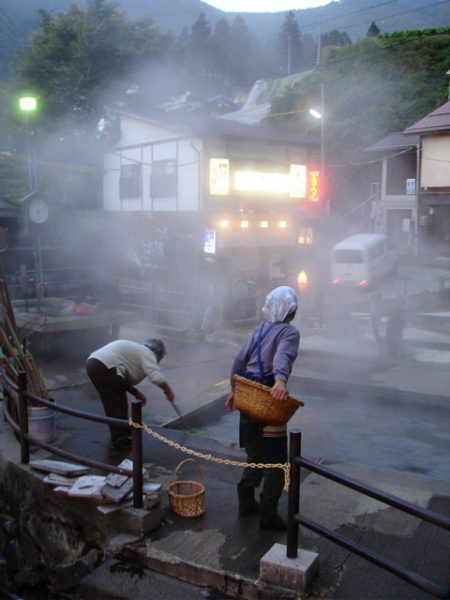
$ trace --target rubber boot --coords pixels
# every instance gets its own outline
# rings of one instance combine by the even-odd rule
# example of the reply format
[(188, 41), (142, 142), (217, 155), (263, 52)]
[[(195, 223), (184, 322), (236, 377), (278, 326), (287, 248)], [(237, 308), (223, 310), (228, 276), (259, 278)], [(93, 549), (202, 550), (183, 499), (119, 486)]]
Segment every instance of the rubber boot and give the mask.
[(238, 489), (239, 507), (239, 514), (242, 516), (254, 514), (259, 513), (259, 509), (260, 505), (255, 499), (254, 494), (254, 488), (250, 487), (243, 487), (238, 484), (237, 491)]
[(278, 498), (268, 499), (261, 493), (260, 516), (260, 528), (262, 529), (287, 530), (287, 524), (284, 520), (278, 513)]

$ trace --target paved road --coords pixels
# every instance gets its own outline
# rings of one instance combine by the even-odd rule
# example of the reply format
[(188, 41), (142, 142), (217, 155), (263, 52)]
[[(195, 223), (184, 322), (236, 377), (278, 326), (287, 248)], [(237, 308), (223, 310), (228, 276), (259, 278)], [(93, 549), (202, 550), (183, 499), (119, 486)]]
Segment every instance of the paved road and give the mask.
[[(304, 454), (315, 459), (321, 457), (326, 461), (349, 462), (425, 475), (437, 479), (450, 480), (450, 466), (448, 459), (450, 452), (450, 415), (447, 404), (431, 401), (429, 397), (398, 395), (394, 392), (377, 393), (360, 390), (354, 387), (339, 386), (337, 390), (306, 387), (302, 380), (294, 377), (291, 381), (290, 389), (293, 395), (305, 401), (305, 407), (299, 410), (290, 421), (290, 428), (299, 428), (302, 432)], [(219, 402), (215, 412), (198, 421), (191, 421), (190, 425), (198, 428), (204, 433), (235, 447), (237, 443), (238, 413), (225, 414)]]

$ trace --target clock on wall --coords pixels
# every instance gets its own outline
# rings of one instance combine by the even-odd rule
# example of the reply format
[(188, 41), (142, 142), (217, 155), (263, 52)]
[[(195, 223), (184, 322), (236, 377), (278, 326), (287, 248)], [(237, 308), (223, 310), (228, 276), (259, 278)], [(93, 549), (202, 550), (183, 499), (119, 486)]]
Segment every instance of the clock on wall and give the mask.
[(49, 215), (49, 211), (48, 204), (42, 199), (37, 198), (32, 200), (29, 204), (28, 209), (28, 214), (31, 221), (36, 224), (42, 224), (46, 222)]

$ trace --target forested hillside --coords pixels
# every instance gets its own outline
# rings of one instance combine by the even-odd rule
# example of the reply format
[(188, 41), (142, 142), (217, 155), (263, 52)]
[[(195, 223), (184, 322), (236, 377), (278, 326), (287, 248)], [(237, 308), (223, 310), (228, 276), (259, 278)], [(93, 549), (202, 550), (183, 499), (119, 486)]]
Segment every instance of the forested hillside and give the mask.
[[(312, 14), (307, 11), (291, 11), (278, 16), (281, 21), (273, 42), (261, 43), (248, 27), (247, 15), (221, 18), (213, 26), (206, 13), (202, 13), (177, 36), (149, 17), (131, 17), (110, 0), (87, 0), (86, 4), (73, 4), (62, 13), (63, 0), (48, 3), (50, 10), (41, 12), (33, 35), (20, 48), (13, 63), (9, 63), (9, 77), (3, 77), (0, 86), (0, 124), (3, 134), (0, 145), (4, 160), (23, 140), (23, 123), (17, 111), (17, 95), (28, 90), (39, 97), (40, 112), (36, 124), (44, 134), (65, 141), (56, 153), (59, 161), (76, 149), (77, 144), (93, 141), (99, 118), (104, 115), (104, 106), (117, 102), (139, 109), (160, 105), (173, 97), (185, 95), (187, 91), (202, 100), (222, 93), (232, 98), (237, 92), (245, 94), (255, 80), (310, 70), (311, 74), (274, 101), (269, 123), (274, 126), (319, 133), (320, 129), (308, 116), (308, 108), (319, 105), (321, 85), (324, 91), (324, 139), (329, 163), (354, 164), (368, 160), (363, 150), (389, 131), (401, 130), (446, 101), (450, 66), (450, 28), (421, 29), (383, 34), (383, 24), (388, 20), (370, 21), (371, 12), (362, 8), (366, 0), (359, 1), (352, 17), (354, 24), (363, 23), (367, 33), (361, 40), (353, 43), (350, 34), (340, 28), (324, 32), (326, 23), (337, 27), (337, 21), (322, 20), (323, 28), (320, 38), (303, 33), (299, 13)], [(421, 0), (408, 0), (404, 18), (424, 12), (415, 9), (420, 5), (438, 13), (450, 1), (434, 3)], [(18, 25), (1, 9), (3, 40), (20, 40)], [(404, 0), (387, 0), (377, 5), (380, 9), (400, 12)], [(23, 0), (0, 0), (0, 6), (30, 8), (34, 2)], [(355, 6), (354, 0), (343, 0), (324, 7), (331, 11)], [(13, 162), (7, 176), (14, 182)], [(156, 11), (160, 0), (154, 0), (151, 7)], [(180, 0), (180, 8), (191, 3)], [(167, 6), (176, 0), (164, 0)], [(7, 187), (14, 194), (15, 186)], [(0, 55), (6, 61), (7, 52)]]
[[(371, 0), (339, 0), (320, 7), (293, 11), (297, 20), (301, 34), (317, 38), (319, 31), (326, 33), (332, 30), (345, 31), (353, 42), (364, 37), (371, 23), (375, 22), (382, 33), (415, 29), (433, 28), (450, 25), (450, 6), (447, 0), (386, 0), (382, 2), (375, 2)], [(159, 27), (178, 35), (186, 28), (191, 28), (203, 11), (212, 29), (222, 17), (231, 24), (239, 13), (225, 13), (200, 0), (118, 0), (117, 4), (133, 19), (149, 15)], [(13, 50), (18, 46), (26, 44), (28, 35), (39, 28), (38, 9), (43, 8), (51, 13), (65, 12), (72, 0), (0, 0), (0, 66), (5, 68), (11, 59)], [(287, 12), (277, 13), (241, 13), (251, 34), (264, 44), (273, 44)], [(78, 4), (83, 7), (87, 4), (84, 0), (78, 0)]]
[[(448, 100), (450, 59), (450, 27), (432, 30), (400, 32), (367, 38), (355, 44), (340, 48), (329, 49), (324, 53), (321, 66), (274, 101), (268, 121), (271, 125), (300, 131), (319, 132), (318, 124), (309, 116), (308, 107), (320, 107), (321, 99), (320, 89), (323, 85), (324, 140), (328, 167), (343, 188), (342, 180), (357, 176), (358, 170), (352, 167), (370, 164), (374, 157), (365, 153), (365, 149), (389, 132), (401, 131), (441, 105)], [(367, 167), (363, 173), (367, 180)]]

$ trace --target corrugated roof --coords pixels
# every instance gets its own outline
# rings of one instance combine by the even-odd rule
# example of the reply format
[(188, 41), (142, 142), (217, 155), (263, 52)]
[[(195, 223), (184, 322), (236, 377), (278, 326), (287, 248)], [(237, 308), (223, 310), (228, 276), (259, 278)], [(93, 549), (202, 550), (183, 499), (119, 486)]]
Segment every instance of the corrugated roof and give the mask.
[(443, 132), (450, 131), (450, 100), (440, 107), (412, 125), (404, 130), (404, 134), (423, 134), (437, 132)]
[(415, 146), (420, 143), (420, 137), (418, 134), (414, 135), (406, 135), (402, 132), (392, 132), (365, 150), (366, 151), (389, 151), (400, 150)]
[(309, 70), (298, 73), (292, 75), (275, 78), (259, 80), (254, 83), (241, 109), (221, 115), (223, 119), (235, 120), (247, 124), (256, 124), (261, 122), (269, 113), (271, 108), (271, 104), (275, 97), (285, 92), (287, 88), (296, 84), (313, 71)]

